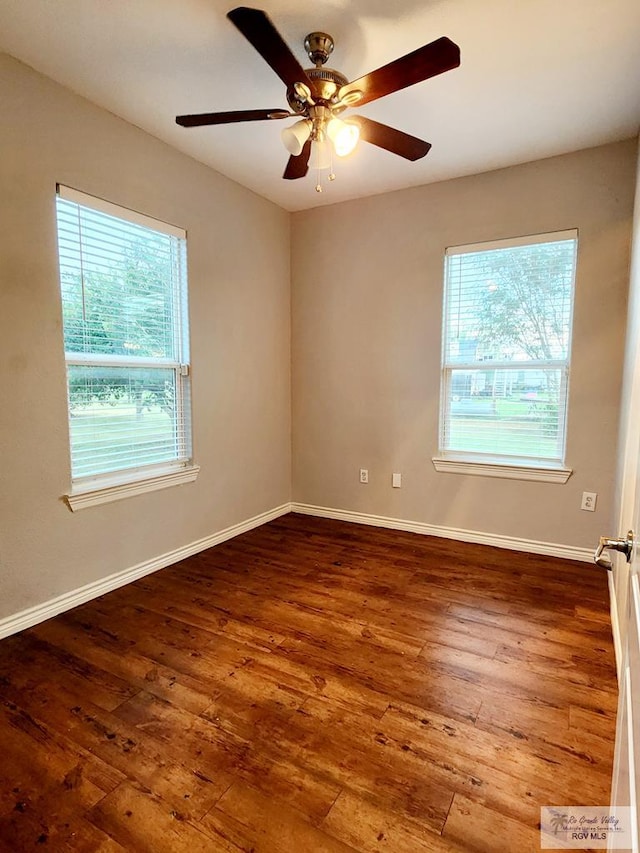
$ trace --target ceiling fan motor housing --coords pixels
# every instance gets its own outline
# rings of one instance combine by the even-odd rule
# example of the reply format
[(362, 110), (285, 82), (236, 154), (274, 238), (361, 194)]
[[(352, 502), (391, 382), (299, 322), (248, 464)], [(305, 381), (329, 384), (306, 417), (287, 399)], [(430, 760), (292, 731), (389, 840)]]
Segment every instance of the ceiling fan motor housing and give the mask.
[[(315, 67), (305, 70), (306, 75), (313, 84), (312, 96), (314, 101), (328, 105), (331, 101), (337, 101), (337, 92), (348, 83), (348, 79), (342, 74), (336, 70), (324, 67)], [(293, 87), (289, 87), (286, 94), (289, 105), (294, 112), (302, 114), (306, 113), (309, 104), (300, 97)]]
[[(339, 72), (332, 69), (323, 67), (334, 48), (334, 42), (332, 36), (323, 32), (313, 32), (306, 36), (304, 46), (310, 59), (316, 67), (305, 69), (306, 76), (313, 84), (312, 98), (317, 103), (326, 106), (332, 101), (336, 103), (338, 90), (348, 83), (348, 79)], [(310, 103), (294, 87), (289, 86), (287, 90), (287, 101), (294, 112), (301, 114), (306, 114)]]

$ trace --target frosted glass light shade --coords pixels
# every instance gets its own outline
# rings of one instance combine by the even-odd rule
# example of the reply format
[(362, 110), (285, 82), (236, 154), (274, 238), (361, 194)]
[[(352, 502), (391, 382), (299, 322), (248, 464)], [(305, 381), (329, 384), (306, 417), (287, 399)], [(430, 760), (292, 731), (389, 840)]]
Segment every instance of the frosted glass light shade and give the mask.
[(317, 170), (329, 169), (331, 166), (331, 153), (329, 143), (325, 140), (321, 141), (314, 141), (312, 148), (312, 167)]
[(343, 157), (351, 153), (354, 149), (359, 139), (359, 128), (354, 124), (345, 122), (338, 118), (332, 118), (327, 127), (327, 134), (333, 143), (337, 155)]
[(284, 145), (291, 155), (296, 156), (300, 155), (305, 144), (311, 134), (312, 124), (308, 119), (301, 119), (291, 126), (283, 129), (281, 133), (281, 137)]

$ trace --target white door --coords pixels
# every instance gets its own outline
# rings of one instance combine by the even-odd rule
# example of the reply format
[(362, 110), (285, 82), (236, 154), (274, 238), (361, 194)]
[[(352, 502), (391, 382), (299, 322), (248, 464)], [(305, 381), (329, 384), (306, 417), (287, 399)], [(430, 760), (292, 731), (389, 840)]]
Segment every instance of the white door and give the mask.
[[(628, 562), (623, 554), (614, 551), (610, 579), (614, 636), (618, 669), (619, 695), (612, 791), (612, 806), (633, 806), (636, 810), (639, 804), (640, 781), (640, 549), (636, 541)], [(633, 233), (634, 246), (632, 259), (621, 420), (621, 444), (618, 483), (617, 534), (623, 543), (628, 531), (635, 532), (636, 540), (640, 533), (640, 165), (639, 161)], [(635, 853), (639, 851), (637, 816), (630, 849)]]

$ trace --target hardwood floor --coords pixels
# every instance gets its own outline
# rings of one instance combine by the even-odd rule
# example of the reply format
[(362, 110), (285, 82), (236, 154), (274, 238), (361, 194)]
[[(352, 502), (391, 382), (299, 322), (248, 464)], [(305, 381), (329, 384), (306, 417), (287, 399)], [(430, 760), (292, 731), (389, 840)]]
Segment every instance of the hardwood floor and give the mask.
[(538, 850), (540, 805), (605, 805), (609, 799), (617, 693), (605, 573), (584, 564), (290, 514), (0, 643), (0, 850), (225, 852), (230, 853), (399, 853)]

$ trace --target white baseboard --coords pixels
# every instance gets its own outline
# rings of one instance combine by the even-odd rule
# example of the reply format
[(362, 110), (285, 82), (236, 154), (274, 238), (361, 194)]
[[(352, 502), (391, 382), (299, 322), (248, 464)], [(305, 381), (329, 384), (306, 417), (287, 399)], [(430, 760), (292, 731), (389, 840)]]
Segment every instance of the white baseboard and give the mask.
[(286, 503), (278, 507), (226, 528), (214, 534), (93, 582), (0, 620), (0, 639), (23, 630), (154, 572), (257, 527), (290, 512), (290, 504)]
[(303, 514), (416, 533), (478, 544), (483, 544), (506, 549), (558, 557), (587, 562), (591, 562), (594, 554), (591, 549), (525, 539), (462, 529), (433, 525), (421, 522), (412, 521), (299, 503), (291, 503), (291, 511)]
[[(145, 576), (291, 512), (404, 531), (513, 550), (559, 557), (587, 562), (591, 562), (593, 553), (590, 549), (433, 525), (425, 523), (299, 503), (287, 503), (199, 540), (88, 584), (0, 620), (0, 639), (23, 630)], [(612, 609), (612, 620), (618, 618)]]

